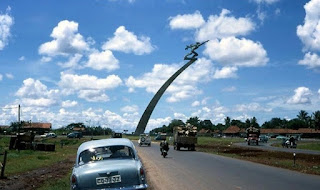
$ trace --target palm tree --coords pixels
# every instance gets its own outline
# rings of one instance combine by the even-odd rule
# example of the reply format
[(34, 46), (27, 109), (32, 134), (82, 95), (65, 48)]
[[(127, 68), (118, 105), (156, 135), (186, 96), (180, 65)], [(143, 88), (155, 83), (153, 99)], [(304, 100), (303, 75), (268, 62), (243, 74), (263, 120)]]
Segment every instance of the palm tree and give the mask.
[(313, 113), (313, 117), (314, 125), (315, 129), (320, 129), (320, 111), (319, 110)]
[(308, 113), (304, 110), (301, 110), (297, 116), (299, 120), (305, 121), (306, 122), (308, 117)]

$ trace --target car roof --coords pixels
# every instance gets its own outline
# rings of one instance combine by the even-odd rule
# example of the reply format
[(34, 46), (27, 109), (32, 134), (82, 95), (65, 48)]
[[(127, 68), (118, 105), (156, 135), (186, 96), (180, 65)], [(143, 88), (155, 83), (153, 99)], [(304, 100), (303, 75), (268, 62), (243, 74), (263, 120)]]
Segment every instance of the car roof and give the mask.
[(124, 138), (112, 138), (108, 139), (94, 140), (86, 142), (85, 142), (80, 145), (78, 149), (78, 154), (85, 150), (92, 148), (106, 146), (113, 146), (118, 145), (127, 146), (132, 148), (134, 147), (132, 142), (128, 139)]

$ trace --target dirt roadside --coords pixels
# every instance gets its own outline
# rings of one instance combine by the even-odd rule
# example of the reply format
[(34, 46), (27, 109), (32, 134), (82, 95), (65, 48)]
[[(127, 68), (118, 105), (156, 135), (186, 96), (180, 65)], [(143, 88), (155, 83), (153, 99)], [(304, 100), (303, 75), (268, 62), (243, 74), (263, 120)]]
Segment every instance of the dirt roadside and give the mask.
[(74, 163), (74, 157), (71, 157), (67, 159), (54, 164), (49, 167), (41, 168), (17, 175), (11, 176), (6, 179), (0, 179), (0, 189), (3, 190), (11, 190), (18, 189), (29, 190), (33, 190), (43, 186), (44, 182), (52, 180), (53, 181), (63, 177), (70, 171)]

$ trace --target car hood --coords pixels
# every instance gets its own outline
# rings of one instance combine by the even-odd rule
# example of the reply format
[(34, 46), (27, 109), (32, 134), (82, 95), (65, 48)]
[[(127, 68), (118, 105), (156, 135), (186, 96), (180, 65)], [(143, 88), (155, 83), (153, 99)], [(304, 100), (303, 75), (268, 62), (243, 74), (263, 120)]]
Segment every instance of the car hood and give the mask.
[[(86, 189), (92, 189), (112, 188), (125, 187), (133, 185), (139, 185), (140, 183), (139, 173), (140, 165), (139, 161), (132, 159), (115, 159), (113, 160), (106, 160), (100, 161), (93, 163), (89, 163), (81, 166), (75, 167), (73, 172), (77, 178), (78, 187)], [(120, 174), (121, 178), (121, 183), (110, 184), (104, 185), (96, 185), (96, 178), (103, 177), (108, 177)]]

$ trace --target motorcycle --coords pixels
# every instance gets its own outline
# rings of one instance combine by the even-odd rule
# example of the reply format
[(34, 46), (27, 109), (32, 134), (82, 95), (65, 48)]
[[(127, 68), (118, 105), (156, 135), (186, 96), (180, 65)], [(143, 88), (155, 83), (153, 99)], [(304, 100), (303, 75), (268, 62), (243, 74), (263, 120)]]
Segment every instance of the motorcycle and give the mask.
[(167, 151), (163, 149), (162, 148), (161, 156), (162, 155), (164, 159), (167, 155)]

